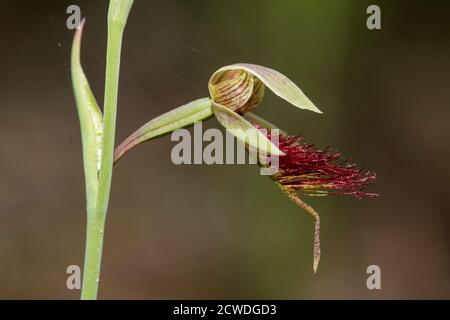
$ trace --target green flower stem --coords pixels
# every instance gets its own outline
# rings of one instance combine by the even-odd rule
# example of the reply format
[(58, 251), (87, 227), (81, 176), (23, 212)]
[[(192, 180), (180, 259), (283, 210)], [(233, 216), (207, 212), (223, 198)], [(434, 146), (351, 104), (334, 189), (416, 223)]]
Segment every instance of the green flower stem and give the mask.
[(97, 298), (98, 286), (100, 275), (104, 230), (105, 223), (109, 200), (112, 178), (113, 159), (114, 151), (117, 103), (119, 80), (121, 50), (123, 33), (130, 9), (134, 0), (111, 0), (108, 15), (108, 34), (104, 107), (103, 126), (103, 137), (101, 161), (97, 196), (95, 208), (93, 212), (88, 212), (86, 243), (85, 261), (81, 299), (87, 299), (91, 300)]
[(83, 280), (81, 296), (81, 300), (95, 300), (97, 297), (100, 272), (103, 243), (104, 226), (105, 222), (105, 216), (101, 217), (96, 216), (95, 212), (89, 213), (88, 211), (88, 216), (86, 240), (85, 258)]

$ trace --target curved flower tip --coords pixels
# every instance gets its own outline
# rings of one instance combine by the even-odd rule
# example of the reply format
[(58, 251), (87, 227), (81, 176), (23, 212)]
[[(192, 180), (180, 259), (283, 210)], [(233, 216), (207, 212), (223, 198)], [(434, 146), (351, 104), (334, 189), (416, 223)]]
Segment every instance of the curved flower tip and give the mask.
[(263, 100), (265, 85), (278, 96), (299, 108), (308, 110), (319, 113), (322, 113), (301, 90), (298, 86), (285, 76), (278, 71), (265, 67), (259, 65), (243, 63), (239, 63), (222, 67), (211, 76), (208, 86), (213, 102), (221, 104), (240, 114), (243, 114), (258, 105)]

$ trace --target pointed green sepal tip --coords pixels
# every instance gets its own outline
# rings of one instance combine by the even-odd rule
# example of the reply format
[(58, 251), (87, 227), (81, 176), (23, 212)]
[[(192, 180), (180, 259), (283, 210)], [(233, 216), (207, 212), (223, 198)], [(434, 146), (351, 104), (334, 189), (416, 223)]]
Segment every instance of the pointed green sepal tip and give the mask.
[(213, 103), (213, 111), (217, 119), (221, 124), (223, 126), (240, 141), (244, 143), (258, 152), (278, 156), (285, 155), (282, 151), (259, 130), (253, 126), (250, 122), (235, 112), (220, 104)]
[(318, 113), (323, 113), (320, 109), (316, 107), (312, 101), (308, 98), (298, 86), (284, 75), (277, 71), (269, 68), (258, 65), (245, 63), (239, 63), (231, 65), (225, 66), (216, 71), (210, 78), (210, 83), (212, 83), (225, 72), (232, 70), (242, 69), (248, 72), (261, 81), (275, 94), (298, 108), (309, 110)]
[(212, 116), (211, 101), (209, 98), (202, 98), (179, 107), (159, 116), (148, 122), (131, 135), (116, 148), (114, 158), (114, 162), (116, 162), (127, 152), (137, 145), (162, 135), (170, 133), (177, 129), (192, 125), (196, 122), (200, 121)]

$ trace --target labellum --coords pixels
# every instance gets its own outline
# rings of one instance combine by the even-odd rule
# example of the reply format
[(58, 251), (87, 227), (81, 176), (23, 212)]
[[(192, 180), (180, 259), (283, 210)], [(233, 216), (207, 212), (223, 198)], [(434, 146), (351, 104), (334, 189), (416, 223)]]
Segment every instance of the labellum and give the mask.
[[(285, 154), (279, 157), (279, 171), (271, 177), (285, 194), (295, 203), (302, 208), (315, 219), (314, 240), (314, 247), (313, 251), (314, 257), (313, 269), (316, 274), (320, 258), (320, 218), (318, 213), (314, 209), (299, 198), (298, 194), (311, 196), (344, 195), (351, 195), (357, 198), (368, 197), (378, 197), (378, 194), (363, 191), (376, 179), (375, 173), (364, 171), (348, 161), (342, 159), (340, 153), (328, 147), (324, 149), (318, 149), (313, 145), (309, 145), (304, 142), (304, 138), (299, 136), (292, 136), (282, 132), (278, 137), (280, 150)], [(260, 129), (265, 127), (255, 122), (254, 127)], [(262, 132), (267, 132), (268, 139), (270, 137), (270, 131), (262, 130)]]

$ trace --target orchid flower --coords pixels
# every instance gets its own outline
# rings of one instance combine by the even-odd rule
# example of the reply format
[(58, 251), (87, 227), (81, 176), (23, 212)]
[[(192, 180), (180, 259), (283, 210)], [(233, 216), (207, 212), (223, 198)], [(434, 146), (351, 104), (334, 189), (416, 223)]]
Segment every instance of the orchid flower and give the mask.
[[(337, 195), (353, 195), (359, 198), (364, 196), (373, 197), (378, 195), (362, 191), (375, 179), (375, 174), (364, 171), (346, 161), (340, 161), (341, 154), (328, 148), (321, 150), (305, 143), (302, 137), (292, 136), (282, 132), (279, 137), (279, 144), (275, 145), (271, 140), (271, 133), (266, 129), (279, 129), (274, 125), (249, 111), (260, 104), (263, 99), (266, 87), (278, 96), (298, 108), (315, 112), (322, 113), (301, 90), (298, 86), (282, 74), (272, 69), (257, 65), (244, 63), (239, 63), (219, 68), (209, 79), (208, 87), (210, 96), (196, 100), (172, 110), (148, 122), (132, 134), (115, 149), (114, 162), (118, 161), (124, 154), (137, 145), (178, 129), (215, 116), (219, 123), (239, 140), (248, 146), (271, 155), (279, 156), (279, 171), (271, 177), (286, 195), (315, 219), (315, 225), (313, 255), (313, 269), (316, 274), (320, 259), (320, 216), (314, 209), (300, 199), (299, 194), (314, 196)], [(256, 135), (249, 134), (249, 129), (257, 131)], [(261, 160), (260, 165), (265, 166), (265, 162)]]

